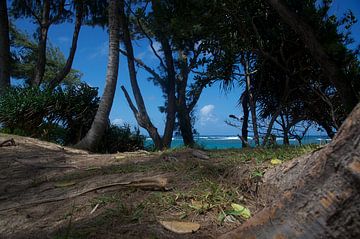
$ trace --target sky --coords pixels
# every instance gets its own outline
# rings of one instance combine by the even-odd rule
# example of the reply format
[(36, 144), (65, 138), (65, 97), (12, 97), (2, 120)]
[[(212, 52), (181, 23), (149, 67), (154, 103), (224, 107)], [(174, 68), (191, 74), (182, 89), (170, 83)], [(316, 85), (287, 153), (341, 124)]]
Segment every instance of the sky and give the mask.
[[(196, 120), (195, 127), (198, 132), (203, 135), (236, 135), (240, 131), (224, 123), (229, 114), (241, 115), (241, 110), (237, 105), (241, 90), (235, 86), (233, 90), (226, 92), (220, 89), (219, 84), (215, 84), (211, 87), (205, 88), (196, 107)], [(103, 93), (105, 82), (108, 48), (108, 35), (106, 30), (99, 27), (82, 26), (78, 41), (78, 47), (73, 64), (73, 68), (81, 71), (83, 74), (82, 80), (94, 87), (98, 87), (100, 96)], [(118, 82), (110, 117), (111, 122), (120, 125), (127, 123), (133, 126), (137, 126), (136, 121), (130, 109), (120, 88), (122, 84), (131, 93), (131, 89), (128, 74), (126, 58), (122, 55), (120, 59)], [(150, 76), (141, 69), (137, 72), (138, 80), (149, 115), (153, 123), (159, 130), (162, 134), (164, 126), (165, 116), (159, 112), (158, 107), (163, 105), (163, 99), (161, 90), (146, 79)], [(49, 41), (54, 45), (59, 47), (67, 58), (70, 49), (73, 30), (73, 23), (67, 23), (53, 26), (49, 29)], [(356, 17), (360, 21), (360, 4), (360, 0), (335, 0), (332, 6), (331, 11), (340, 17), (347, 9), (351, 9)], [(150, 49), (148, 42), (142, 40), (134, 43), (135, 56), (151, 66), (157, 65), (158, 61)], [(20, 19), (15, 22), (17, 27), (31, 35), (36, 29), (29, 19)], [(360, 22), (357, 22), (352, 28), (352, 31), (355, 42), (352, 47), (360, 44)], [(147, 131), (141, 130), (145, 135)], [(313, 134), (319, 134), (314, 131)]]

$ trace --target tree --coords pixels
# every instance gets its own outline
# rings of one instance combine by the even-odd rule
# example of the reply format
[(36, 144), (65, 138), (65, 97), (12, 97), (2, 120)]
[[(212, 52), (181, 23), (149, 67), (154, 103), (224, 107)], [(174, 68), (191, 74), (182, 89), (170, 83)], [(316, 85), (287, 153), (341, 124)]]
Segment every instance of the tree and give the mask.
[(317, 39), (311, 27), (303, 20), (296, 14), (285, 5), (278, 0), (267, 0), (271, 5), (278, 13), (285, 22), (291, 26), (300, 36), (302, 40), (307, 47), (314, 58), (317, 62), (323, 69), (324, 74), (328, 77), (340, 93), (343, 103), (348, 113), (355, 107), (359, 100), (357, 96), (356, 97), (356, 92), (351, 85), (350, 81), (346, 77), (343, 72), (338, 66), (328, 55), (321, 43)]
[(37, 86), (42, 83), (45, 71), (46, 61), (46, 54), (48, 34), (49, 29), (51, 25), (60, 23), (64, 21), (69, 19), (71, 15), (71, 11), (66, 8), (69, 4), (64, 0), (59, 1), (49, 0), (44, 0), (40, 5), (38, 1), (28, 0), (24, 1), (20, 0), (14, 0), (12, 3), (12, 11), (13, 15), (17, 18), (22, 17), (28, 18), (32, 18), (38, 26), (37, 32), (38, 38), (38, 42), (37, 61), (36, 66), (34, 69), (34, 76), (31, 82), (31, 86)]
[(84, 16), (84, 4), (83, 0), (75, 0), (74, 3), (76, 10), (75, 24), (72, 42), (69, 55), (67, 60), (63, 69), (58, 72), (54, 79), (52, 79), (48, 86), (51, 90), (55, 88), (61, 82), (62, 82), (69, 73), (71, 70), (72, 64), (74, 59), (77, 46), (78, 37), (81, 29), (82, 23)]
[(120, 22), (119, 15), (120, 11), (123, 6), (124, 2), (116, 0), (109, 0), (108, 14), (109, 44), (109, 51), (107, 67), (106, 79), (105, 88), (96, 114), (93, 122), (90, 129), (87, 133), (85, 137), (76, 145), (76, 147), (89, 150), (93, 150), (97, 145), (99, 141), (103, 135), (108, 124), (108, 119), (112, 105), (114, 97), (118, 75), (119, 59), (119, 51), (120, 29)]
[(358, 104), (342, 125), (332, 142), (320, 150), (294, 160), (265, 174), (262, 193), (269, 199), (266, 207), (249, 220), (233, 231), (226, 234), (220, 238), (280, 238), (284, 237), (291, 238), (356, 238), (360, 234), (359, 227), (360, 223), (358, 202), (360, 198), (359, 187), (359, 157), (357, 157), (360, 147), (360, 104)]
[[(33, 70), (36, 66), (36, 61), (38, 45), (34, 39), (19, 30), (14, 26), (14, 25), (10, 24), (11, 59), (11, 77), (19, 80), (23, 80), (26, 85), (30, 85), (33, 78)], [(53, 46), (50, 41), (47, 45), (46, 57), (47, 59), (44, 75), (43, 82), (48, 85), (53, 78), (56, 77), (57, 72), (61, 71), (64, 67), (66, 63), (66, 60), (63, 54), (58, 47)], [(80, 80), (82, 73), (75, 69), (71, 69), (70, 72), (61, 83), (68, 85), (80, 82)]]
[(10, 50), (9, 29), (9, 24), (7, 10), (7, 1), (5, 0), (1, 0), (0, 3), (0, 95), (4, 92), (6, 88), (10, 86)]

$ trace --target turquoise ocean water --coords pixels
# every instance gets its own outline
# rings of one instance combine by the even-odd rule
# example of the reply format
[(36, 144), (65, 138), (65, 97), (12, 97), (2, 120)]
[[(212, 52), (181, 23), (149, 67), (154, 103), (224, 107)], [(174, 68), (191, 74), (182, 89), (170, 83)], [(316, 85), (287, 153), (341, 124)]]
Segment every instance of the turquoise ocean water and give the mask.
[[(241, 148), (241, 140), (237, 136), (221, 135), (206, 135), (200, 136), (195, 137), (196, 143), (200, 145), (206, 149), (222, 149), (237, 148)], [(314, 136), (305, 136), (303, 140), (302, 139), (302, 144), (324, 144), (331, 140), (326, 136), (318, 136), (312, 135)], [(183, 146), (183, 142), (180, 136), (173, 138), (171, 147), (174, 148)], [(152, 140), (148, 137), (145, 142), (145, 146), (149, 146), (152, 144)], [(298, 145), (298, 141), (294, 139), (290, 139), (290, 145)], [(276, 138), (277, 144), (281, 145), (283, 140), (282, 138)], [(251, 137), (249, 137), (249, 143), (254, 146), (254, 143)]]

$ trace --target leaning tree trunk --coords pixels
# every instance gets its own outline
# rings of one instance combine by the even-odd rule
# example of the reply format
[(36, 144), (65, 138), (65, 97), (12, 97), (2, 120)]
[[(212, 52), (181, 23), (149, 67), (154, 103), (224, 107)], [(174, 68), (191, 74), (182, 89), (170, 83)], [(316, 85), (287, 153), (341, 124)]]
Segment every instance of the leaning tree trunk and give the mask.
[(163, 141), (158, 132), (157, 128), (153, 125), (147, 112), (143, 97), (140, 88), (138, 84), (136, 73), (134, 53), (129, 29), (129, 25), (128, 20), (125, 13), (124, 5), (124, 1), (121, 1), (120, 18), (121, 22), (121, 26), (123, 33), (123, 41), (125, 46), (128, 65), (129, 76), (132, 90), (135, 99), (136, 107), (133, 103), (129, 95), (124, 86), (121, 87), (125, 95), (125, 97), (139, 125), (146, 130), (153, 141), (156, 149), (162, 150), (164, 147)]
[(34, 77), (31, 83), (32, 86), (38, 86), (42, 83), (45, 72), (46, 62), (46, 54), (47, 42), (49, 26), (50, 8), (50, 4), (49, 0), (45, 0), (44, 3), (40, 27), (39, 32), (39, 38), (38, 49), (37, 62), (36, 64)]
[(271, 199), (265, 208), (246, 222), (239, 228), (222, 236), (222, 238), (323, 238), (360, 238), (360, 189), (359, 185), (360, 181), (360, 104), (358, 104), (342, 125), (332, 142), (309, 155), (301, 157), (267, 172), (264, 176), (264, 183), (260, 192)]
[(71, 69), (75, 55), (76, 50), (77, 46), (78, 38), (80, 31), (82, 23), (83, 18), (84, 4), (82, 0), (81, 0), (76, 3), (76, 14), (74, 31), (69, 55), (64, 67), (63, 68), (51, 81), (48, 88), (52, 90), (64, 80), (71, 70)]
[(311, 54), (317, 62), (323, 69), (323, 73), (327, 76), (334, 85), (339, 92), (346, 110), (349, 112), (352, 110), (359, 101), (350, 82), (346, 78), (335, 62), (328, 56), (323, 47), (317, 39), (314, 33), (312, 28), (287, 7), (278, 0), (268, 0), (272, 7), (277, 11), (280, 16), (293, 30), (297, 32), (306, 46), (309, 50)]
[(5, 0), (1, 0), (0, 3), (0, 95), (4, 92), (6, 88), (10, 86), (10, 51), (9, 30), (9, 24), (7, 10), (7, 1)]
[(109, 29), (109, 51), (107, 69), (106, 82), (104, 91), (96, 114), (93, 122), (90, 129), (85, 136), (75, 147), (90, 150), (94, 150), (105, 131), (108, 125), (108, 120), (114, 97), (118, 75), (119, 59), (119, 48), (120, 26), (120, 21), (118, 15), (120, 8), (120, 2), (117, 0), (110, 0), (108, 9)]

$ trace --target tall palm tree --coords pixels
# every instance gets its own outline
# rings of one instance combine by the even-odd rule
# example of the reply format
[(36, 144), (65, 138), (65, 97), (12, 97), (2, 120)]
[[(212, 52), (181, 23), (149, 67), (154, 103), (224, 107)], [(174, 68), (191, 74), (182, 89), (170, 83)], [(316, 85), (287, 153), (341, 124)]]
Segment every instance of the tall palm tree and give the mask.
[(105, 89), (104, 90), (98, 109), (91, 127), (84, 138), (76, 145), (77, 148), (86, 149), (92, 151), (97, 145), (97, 144), (103, 135), (108, 124), (108, 119), (112, 105), (114, 97), (116, 86), (118, 74), (119, 58), (119, 49), (120, 27), (119, 11), (124, 3), (124, 1), (113, 0), (109, 0), (108, 14), (109, 24), (109, 49), (107, 69)]

